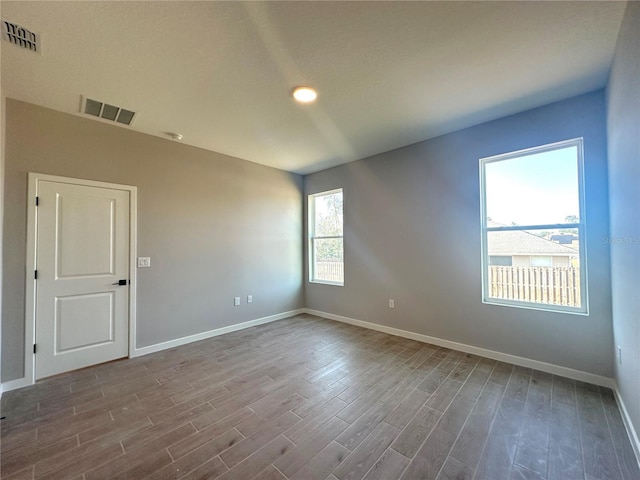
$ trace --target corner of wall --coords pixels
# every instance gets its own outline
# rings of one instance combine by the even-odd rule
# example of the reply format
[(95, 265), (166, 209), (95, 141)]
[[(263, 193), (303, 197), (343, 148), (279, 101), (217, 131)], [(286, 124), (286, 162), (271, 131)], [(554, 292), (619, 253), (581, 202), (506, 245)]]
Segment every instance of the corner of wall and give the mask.
[[(2, 280), (3, 274), (3, 266), (2, 262), (3, 256), (3, 239), (4, 185), (4, 176), (5, 154), (6, 143), (5, 139), (6, 119), (6, 100), (0, 85), (0, 381), (2, 374), (2, 326), (3, 322), (1, 320), (3, 316), (2, 313), (3, 284)], [(2, 396), (3, 387), (1, 382), (0, 385), (0, 399)]]
[(616, 356), (615, 349), (619, 344), (622, 349), (624, 362), (615, 362), (616, 397), (628, 435), (634, 449), (636, 459), (640, 466), (640, 441), (638, 435), (640, 431), (640, 354), (637, 348), (640, 337), (640, 302), (634, 294), (640, 275), (640, 247), (638, 243), (640, 224), (635, 209), (640, 201), (638, 190), (640, 183), (640, 148), (636, 134), (640, 128), (640, 85), (637, 80), (640, 73), (640, 60), (637, 54), (640, 43), (640, 2), (628, 2), (618, 36), (606, 90), (610, 228), (609, 236), (613, 240), (610, 244), (612, 291), (612, 325), (614, 336), (612, 356)]
[(639, 466), (640, 468), (640, 439), (638, 435), (632, 422), (625, 404), (616, 384), (616, 386), (614, 389), (615, 397), (619, 407), (622, 419), (628, 435), (629, 439), (637, 460)]

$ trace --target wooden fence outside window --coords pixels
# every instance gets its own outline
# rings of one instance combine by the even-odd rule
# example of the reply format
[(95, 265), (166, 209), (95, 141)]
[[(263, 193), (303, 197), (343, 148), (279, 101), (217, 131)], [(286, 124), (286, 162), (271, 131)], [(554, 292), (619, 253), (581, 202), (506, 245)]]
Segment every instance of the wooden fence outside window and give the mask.
[(580, 276), (579, 268), (569, 267), (528, 267), (506, 266), (489, 266), (489, 276), (488, 281), (489, 297), (519, 301), (576, 307), (581, 307)]
[(315, 278), (319, 280), (335, 282), (343, 282), (344, 278), (344, 262), (332, 261), (334, 262), (328, 261), (330, 262), (316, 262), (315, 267)]

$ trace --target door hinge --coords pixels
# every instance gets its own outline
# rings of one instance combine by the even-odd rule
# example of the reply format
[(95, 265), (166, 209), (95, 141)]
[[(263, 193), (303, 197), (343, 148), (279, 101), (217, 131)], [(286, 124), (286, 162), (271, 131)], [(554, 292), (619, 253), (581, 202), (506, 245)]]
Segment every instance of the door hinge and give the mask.
[(35, 198), (35, 205), (38, 206), (39, 206), (39, 198), (37, 195)]
[(34, 279), (37, 280), (38, 278), (38, 272), (36, 269), (34, 272)]
[(37, 352), (37, 344), (34, 344), (33, 347), (33, 353), (36, 354)]

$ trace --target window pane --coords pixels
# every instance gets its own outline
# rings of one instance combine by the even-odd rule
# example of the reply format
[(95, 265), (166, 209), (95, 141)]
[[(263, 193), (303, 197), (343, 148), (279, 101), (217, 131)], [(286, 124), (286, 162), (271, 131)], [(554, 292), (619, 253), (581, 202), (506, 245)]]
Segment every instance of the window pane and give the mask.
[(510, 256), (496, 255), (493, 255), (489, 256), (489, 265), (511, 266), (512, 266), (512, 257)]
[(316, 280), (344, 283), (343, 242), (342, 237), (337, 239), (313, 239), (314, 259), (313, 271), (314, 273), (313, 279)]
[(530, 257), (530, 265), (533, 266), (545, 267), (549, 267), (553, 266), (553, 257), (549, 256), (540, 256), (536, 255)]
[(578, 146), (573, 145), (569, 147), (485, 163), (485, 171), (486, 213), (489, 227), (496, 226), (549, 224), (568, 223), (579, 216)]
[(342, 192), (332, 194), (319, 196), (314, 198), (315, 218), (315, 236), (343, 236), (343, 197)]
[[(487, 232), (487, 247), (489, 259), (495, 257), (500, 258), (502, 263), (496, 265), (490, 261), (488, 267), (487, 297), (492, 298), (581, 308), (580, 267), (579, 257), (580, 243), (578, 229), (567, 228), (558, 230), (541, 230), (491, 231)], [(511, 264), (506, 265), (505, 257), (510, 257)]]

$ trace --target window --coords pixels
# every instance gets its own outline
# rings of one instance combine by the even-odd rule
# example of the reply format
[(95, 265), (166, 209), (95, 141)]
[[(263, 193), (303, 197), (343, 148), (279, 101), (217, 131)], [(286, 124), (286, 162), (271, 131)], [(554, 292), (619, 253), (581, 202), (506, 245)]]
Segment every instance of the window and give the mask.
[(531, 256), (530, 259), (530, 266), (541, 267), (552, 267), (553, 265), (553, 260), (551, 256)]
[(338, 285), (344, 285), (343, 222), (343, 189), (338, 189), (308, 196), (309, 220), (309, 234), (310, 238), (309, 251), (310, 266), (310, 282)]
[(587, 308), (584, 206), (583, 157), (582, 139), (574, 139), (531, 149), (480, 159), (483, 290), (483, 302), (488, 303), (587, 314)]
[(493, 256), (489, 256), (489, 265), (511, 266), (512, 266), (512, 257), (510, 256), (492, 255)]

